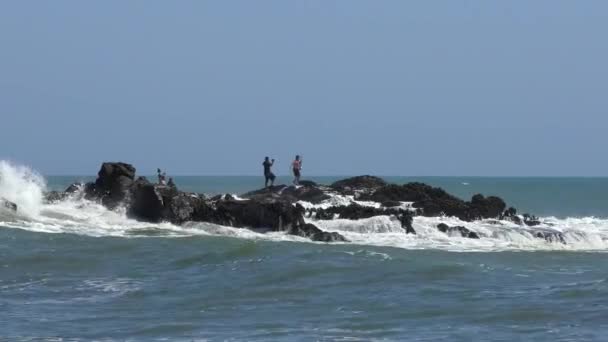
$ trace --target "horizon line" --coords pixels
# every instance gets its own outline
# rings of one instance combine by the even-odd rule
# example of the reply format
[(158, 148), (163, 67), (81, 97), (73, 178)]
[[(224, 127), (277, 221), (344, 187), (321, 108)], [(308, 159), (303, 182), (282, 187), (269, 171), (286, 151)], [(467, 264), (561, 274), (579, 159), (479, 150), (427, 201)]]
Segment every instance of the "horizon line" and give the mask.
[[(526, 175), (393, 175), (367, 174), (357, 174), (349, 175), (345, 174), (337, 175), (309, 175), (308, 177), (314, 178), (315, 177), (343, 177), (348, 178), (360, 176), (373, 176), (382, 178), (389, 177), (418, 178), (608, 178), (608, 175)], [(263, 178), (263, 175), (253, 174), (230, 174), (226, 175), (218, 174), (169, 174), (168, 177), (258, 177)], [(86, 174), (41, 174), (45, 177), (97, 177), (97, 174), (84, 175)], [(290, 174), (276, 174), (277, 177), (294, 177)], [(137, 175), (135, 176), (152, 177), (156, 177), (156, 175), (153, 174), (149, 175)]]

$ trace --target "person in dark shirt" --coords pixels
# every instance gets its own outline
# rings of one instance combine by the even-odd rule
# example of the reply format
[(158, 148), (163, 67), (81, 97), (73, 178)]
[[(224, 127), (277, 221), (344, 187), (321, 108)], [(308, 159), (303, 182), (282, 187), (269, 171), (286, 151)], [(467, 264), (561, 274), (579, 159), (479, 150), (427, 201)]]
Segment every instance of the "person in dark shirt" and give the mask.
[(270, 186), (273, 186), (275, 178), (276, 178), (274, 174), (272, 173), (271, 168), (273, 165), (275, 160), (273, 158), (270, 162), (269, 157), (265, 157), (265, 159), (263, 163), (265, 180), (265, 187), (268, 188), (268, 183), (270, 180)]

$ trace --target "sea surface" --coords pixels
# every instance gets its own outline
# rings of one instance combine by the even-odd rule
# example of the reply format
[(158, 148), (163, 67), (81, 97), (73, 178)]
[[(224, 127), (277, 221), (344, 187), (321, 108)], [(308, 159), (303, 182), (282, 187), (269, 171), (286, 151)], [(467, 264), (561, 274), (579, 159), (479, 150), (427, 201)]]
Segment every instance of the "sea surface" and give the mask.
[[(180, 227), (165, 223), (155, 225), (129, 220), (121, 210), (109, 211), (95, 203), (76, 198), (50, 205), (41, 203), (43, 191), (64, 188), (74, 181), (95, 179), (84, 176), (41, 177), (34, 170), (0, 161), (0, 195), (19, 204), (18, 215), (0, 209), (0, 341), (275, 341), (608, 341), (608, 178), (384, 177), (389, 181), (399, 183), (419, 181), (438, 186), (466, 200), (476, 193), (499, 196), (520, 211), (534, 214), (542, 218), (544, 227), (564, 233), (567, 244), (549, 243), (514, 225), (485, 222), (466, 223), (450, 217), (414, 218), (417, 235), (405, 235), (398, 223), (386, 217), (355, 221), (343, 220), (318, 224), (322, 229), (339, 231), (350, 239), (351, 243), (325, 244), (277, 233), (265, 234), (197, 222)], [(209, 194), (228, 193), (238, 194), (261, 187), (261, 177), (174, 177), (180, 189)], [(441, 222), (463, 225), (486, 236), (478, 240), (445, 235), (434, 227)], [(342, 177), (310, 177), (319, 183), (330, 183)], [(290, 178), (279, 178), (276, 183), (288, 183)]]

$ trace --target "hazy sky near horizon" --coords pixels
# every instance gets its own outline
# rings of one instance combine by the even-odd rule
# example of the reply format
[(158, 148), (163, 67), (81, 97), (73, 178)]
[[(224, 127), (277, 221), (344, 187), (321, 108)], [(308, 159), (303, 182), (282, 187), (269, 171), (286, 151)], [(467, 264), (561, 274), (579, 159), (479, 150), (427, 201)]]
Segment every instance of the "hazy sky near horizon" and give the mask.
[(383, 175), (608, 176), (608, 43), (608, 2), (604, 1), (213, 1), (4, 1), (0, 2), (0, 158), (26, 164), (46, 174), (95, 174), (103, 160), (132, 162), (141, 174), (153, 174), (156, 167), (166, 168), (169, 174), (232, 175), (260, 174), (264, 155), (277, 158), (276, 173), (288, 173), (290, 159), (297, 153), (304, 155), (304, 174), (322, 175), (378, 174)]

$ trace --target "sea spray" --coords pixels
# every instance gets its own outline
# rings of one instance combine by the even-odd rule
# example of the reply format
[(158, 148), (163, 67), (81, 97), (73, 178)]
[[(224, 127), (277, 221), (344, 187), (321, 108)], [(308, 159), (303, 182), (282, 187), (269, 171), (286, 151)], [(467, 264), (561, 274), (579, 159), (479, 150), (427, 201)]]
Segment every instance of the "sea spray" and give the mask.
[(20, 165), (16, 165), (3, 159), (0, 163), (0, 196), (8, 200), (17, 204), (19, 209), (20, 214), (30, 217), (34, 217), (38, 215), (42, 207), (43, 199), (43, 195), (46, 188), (46, 183), (43, 177), (38, 173), (30, 168)]

